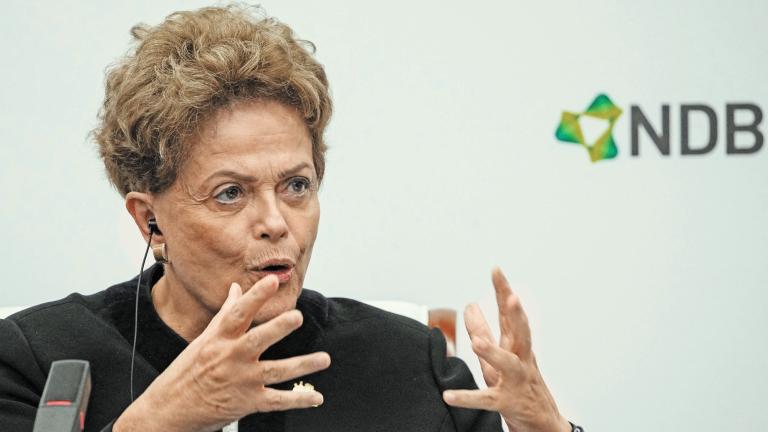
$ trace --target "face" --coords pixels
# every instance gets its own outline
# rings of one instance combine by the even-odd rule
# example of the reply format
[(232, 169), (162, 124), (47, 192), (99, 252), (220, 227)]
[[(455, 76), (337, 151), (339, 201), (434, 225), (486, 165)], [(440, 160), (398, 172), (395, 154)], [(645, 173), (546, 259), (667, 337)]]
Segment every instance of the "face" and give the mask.
[(280, 281), (278, 292), (255, 318), (255, 322), (263, 322), (295, 306), (310, 259), (319, 221), (318, 184), (312, 157), (312, 144), (308, 129), (296, 110), (274, 101), (248, 101), (220, 110), (201, 127), (201, 132), (191, 144), (191, 151), (175, 183), (166, 191), (153, 197), (152, 209), (162, 230), (170, 262), (166, 267), (165, 277), (180, 301), (188, 303), (184, 308), (197, 307), (213, 316), (223, 303), (232, 282), (238, 282), (245, 292), (257, 281), (269, 274), (276, 274)]

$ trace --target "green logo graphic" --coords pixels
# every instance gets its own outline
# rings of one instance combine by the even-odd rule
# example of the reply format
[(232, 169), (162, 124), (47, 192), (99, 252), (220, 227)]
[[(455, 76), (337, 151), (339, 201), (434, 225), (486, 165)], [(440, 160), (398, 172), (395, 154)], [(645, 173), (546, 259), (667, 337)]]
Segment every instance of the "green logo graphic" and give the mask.
[[(614, 104), (606, 94), (598, 94), (589, 106), (584, 112), (578, 113), (563, 111), (560, 123), (556, 131), (555, 135), (557, 139), (563, 142), (580, 144), (586, 148), (590, 156), (592, 162), (613, 158), (619, 153), (612, 135), (613, 128), (615, 123), (622, 114), (622, 110)], [(582, 116), (608, 121), (608, 126), (604, 132), (592, 143), (587, 143), (578, 119)]]

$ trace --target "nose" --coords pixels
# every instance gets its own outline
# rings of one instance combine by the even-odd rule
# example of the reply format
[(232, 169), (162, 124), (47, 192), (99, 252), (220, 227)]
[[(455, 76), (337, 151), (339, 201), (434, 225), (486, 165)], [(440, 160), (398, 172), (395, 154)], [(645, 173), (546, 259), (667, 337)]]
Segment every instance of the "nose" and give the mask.
[(256, 215), (254, 227), (255, 231), (254, 233), (256, 238), (276, 242), (284, 238), (288, 235), (289, 229), (286, 221), (281, 210), (279, 202), (273, 194), (267, 194), (260, 202), (255, 211)]

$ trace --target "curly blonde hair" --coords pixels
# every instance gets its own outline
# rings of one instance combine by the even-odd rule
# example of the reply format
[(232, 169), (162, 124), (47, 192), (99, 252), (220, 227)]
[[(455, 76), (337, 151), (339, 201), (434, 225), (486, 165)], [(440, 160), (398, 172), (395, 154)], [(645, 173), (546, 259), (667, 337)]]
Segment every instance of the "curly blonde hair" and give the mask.
[(225, 7), (208, 7), (194, 11), (174, 12), (157, 26), (137, 25), (131, 31), (137, 45), (107, 71), (105, 98), (99, 114), (99, 124), (93, 133), (110, 180), (123, 196), (132, 191), (160, 193), (173, 184), (188, 153), (185, 143), (198, 132), (199, 125), (217, 110), (242, 100), (267, 98), (295, 107), (304, 120), (312, 139), (313, 159), (319, 181), (324, 175), (326, 145), (322, 136), (333, 111), (325, 70), (313, 57), (315, 50), (313, 43), (295, 38), (292, 30), (286, 25), (266, 16), (260, 8), (232, 5)]

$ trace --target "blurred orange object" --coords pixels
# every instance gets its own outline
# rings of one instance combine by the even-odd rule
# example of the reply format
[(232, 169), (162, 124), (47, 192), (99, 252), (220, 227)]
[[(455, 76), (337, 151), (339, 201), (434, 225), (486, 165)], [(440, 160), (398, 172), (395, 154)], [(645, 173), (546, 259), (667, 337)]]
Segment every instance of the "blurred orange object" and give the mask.
[(443, 308), (438, 308), (428, 310), (428, 326), (431, 328), (436, 328), (440, 329), (446, 338), (447, 348), (447, 356), (456, 356), (456, 320), (457, 314), (456, 310)]

